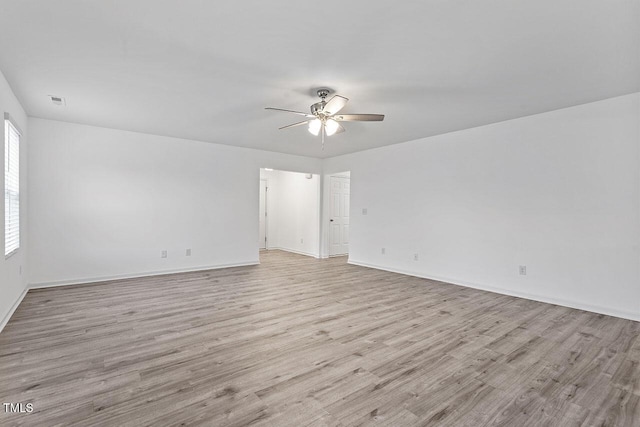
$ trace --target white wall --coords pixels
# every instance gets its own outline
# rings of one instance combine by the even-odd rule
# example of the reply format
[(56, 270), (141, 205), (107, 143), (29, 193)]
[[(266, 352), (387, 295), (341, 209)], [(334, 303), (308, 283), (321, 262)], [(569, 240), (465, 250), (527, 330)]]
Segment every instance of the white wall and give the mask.
[[(29, 153), (31, 202), (29, 209), (30, 228), (30, 284), (35, 285), (82, 282), (107, 278), (126, 277), (155, 273), (254, 263), (258, 262), (258, 236), (259, 168), (264, 167), (313, 172), (321, 171), (321, 161), (317, 159), (173, 138), (31, 118), (29, 124), (31, 149)], [(160, 258), (162, 249), (168, 251), (168, 258)], [(190, 257), (184, 256), (187, 248), (193, 249)]]
[[(22, 132), (20, 144), (20, 230), (21, 236), (20, 249), (6, 260), (4, 256), (4, 206), (0, 211), (0, 247), (3, 251), (0, 255), (0, 330), (2, 330), (12, 311), (26, 290), (27, 276), (28, 225), (27, 220), (28, 199), (27, 178), (27, 155), (28, 151), (27, 124), (27, 117), (22, 107), (12, 91), (2, 73), (0, 71), (0, 117), (2, 121), (0, 156), (0, 164), (4, 170), (4, 113), (9, 113)], [(0, 175), (0, 187), (4, 192), (4, 171)]]
[(267, 204), (267, 245), (269, 249), (281, 249), (315, 257), (319, 257), (320, 240), (320, 176), (314, 173), (310, 179), (303, 173), (274, 170), (274, 171), (262, 171), (262, 177), (267, 179), (268, 183)]
[[(326, 160), (324, 173), (350, 170), (352, 207), (350, 261), (356, 263), (559, 304), (640, 320), (640, 93), (602, 101)], [(518, 265), (527, 265), (527, 276), (519, 276)], [(413, 261), (414, 253), (419, 253), (419, 261)], [(362, 208), (368, 208), (368, 215), (362, 215)]]

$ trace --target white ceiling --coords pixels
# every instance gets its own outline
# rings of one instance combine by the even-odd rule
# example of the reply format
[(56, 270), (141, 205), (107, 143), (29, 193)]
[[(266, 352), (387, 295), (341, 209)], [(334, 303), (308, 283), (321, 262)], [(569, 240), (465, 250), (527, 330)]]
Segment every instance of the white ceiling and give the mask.
[[(510, 119), (625, 94), (640, 91), (640, 0), (442, 0), (400, 1), (360, 0), (315, 2), (295, 0), (257, 1), (159, 0), (0, 0), (0, 68), (30, 116), (318, 157), (328, 157)], [(269, 106), (306, 111), (317, 100), (314, 90), (326, 86), (351, 99), (343, 113), (384, 113), (387, 119), (380, 123), (345, 123), (347, 132), (328, 139), (323, 153), (319, 141), (302, 127), (279, 131), (278, 127), (300, 120), (298, 116), (263, 110)], [(67, 107), (56, 107), (47, 99), (47, 94), (66, 96)]]

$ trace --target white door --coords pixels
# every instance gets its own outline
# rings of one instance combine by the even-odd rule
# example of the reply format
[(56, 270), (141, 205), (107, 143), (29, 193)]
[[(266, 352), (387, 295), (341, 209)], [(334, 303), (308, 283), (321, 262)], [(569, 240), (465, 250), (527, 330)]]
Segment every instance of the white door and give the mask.
[(348, 254), (349, 234), (349, 213), (350, 191), (350, 179), (346, 177), (330, 177), (330, 195), (329, 240), (329, 256)]
[(267, 185), (267, 181), (262, 179), (260, 181), (259, 211), (259, 249), (266, 249), (266, 218), (267, 214), (266, 209)]

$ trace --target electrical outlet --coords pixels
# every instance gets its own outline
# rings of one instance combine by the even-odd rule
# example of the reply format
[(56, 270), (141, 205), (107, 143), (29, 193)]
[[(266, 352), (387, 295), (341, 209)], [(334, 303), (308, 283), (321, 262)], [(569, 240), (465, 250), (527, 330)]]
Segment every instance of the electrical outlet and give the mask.
[(362, 208), (362, 215), (367, 215), (368, 213), (368, 209), (366, 208)]
[(301, 245), (304, 241), (304, 239), (300, 239), (300, 240)]
[(161, 253), (161, 258), (167, 258), (167, 250), (162, 250)]
[(384, 248), (381, 248), (381, 254), (384, 255), (386, 254), (386, 248), (382, 247)]
[(191, 249), (189, 248), (187, 249), (186, 250), (186, 256), (191, 256)]
[(520, 265), (519, 268), (519, 274), (522, 275), (526, 275), (527, 273), (526, 269), (527, 267), (523, 265)]
[(418, 261), (419, 257), (417, 253), (415, 253), (414, 256), (414, 261)]
[(23, 265), (20, 265), (19, 268), (19, 274), (22, 275), (22, 269), (23, 271), (22, 266)]

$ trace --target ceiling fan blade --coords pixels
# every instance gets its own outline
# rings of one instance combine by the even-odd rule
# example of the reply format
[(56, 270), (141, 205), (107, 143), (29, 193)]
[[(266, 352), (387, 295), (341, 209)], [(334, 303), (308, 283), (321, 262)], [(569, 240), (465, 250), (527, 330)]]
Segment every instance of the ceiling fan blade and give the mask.
[(284, 126), (279, 128), (279, 130), (281, 130), (293, 127), (304, 125), (310, 123), (308, 122), (310, 121), (307, 120), (299, 122)]
[(291, 110), (277, 108), (269, 107), (265, 107), (266, 110), (271, 110), (278, 111), (287, 112), (295, 114), (300, 115), (311, 118), (313, 118), (316, 116), (307, 113)]
[(328, 115), (332, 115), (335, 114), (343, 108), (346, 104), (348, 102), (348, 98), (343, 97), (339, 95), (335, 95), (326, 103), (323, 109), (323, 112)]
[(331, 118), (337, 121), (383, 121), (385, 116), (381, 114), (343, 114), (341, 115), (336, 115)]

